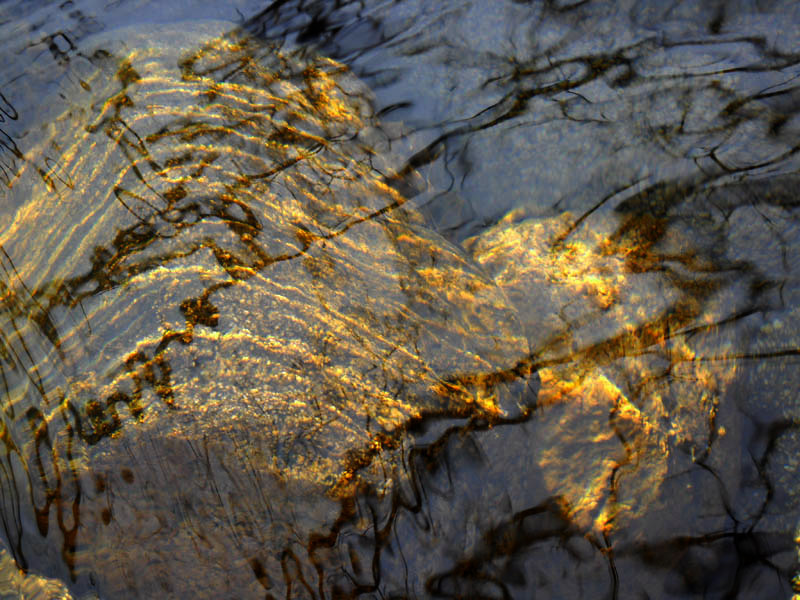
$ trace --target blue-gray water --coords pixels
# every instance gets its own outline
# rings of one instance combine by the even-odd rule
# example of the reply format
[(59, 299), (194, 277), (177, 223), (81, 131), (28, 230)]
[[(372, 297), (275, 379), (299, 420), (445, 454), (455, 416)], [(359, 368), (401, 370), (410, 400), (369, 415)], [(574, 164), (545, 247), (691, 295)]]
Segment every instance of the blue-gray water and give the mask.
[[(800, 534), (800, 253), (800, 5), (792, 1), (350, 1), (196, 2), (6, 0), (0, 3), (0, 432), (0, 591), (4, 597), (474, 598), (793, 598), (800, 594), (797, 539)], [(148, 80), (149, 58), (171, 72)], [(239, 92), (248, 94), (248, 119), (240, 117)]]

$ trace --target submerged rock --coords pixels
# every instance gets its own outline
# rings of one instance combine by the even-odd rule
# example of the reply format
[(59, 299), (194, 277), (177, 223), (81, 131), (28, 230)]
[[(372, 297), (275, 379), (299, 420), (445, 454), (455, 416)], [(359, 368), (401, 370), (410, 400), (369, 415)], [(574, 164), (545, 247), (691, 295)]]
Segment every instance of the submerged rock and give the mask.
[(528, 384), (528, 344), (505, 294), (460, 250), (426, 227), (401, 194), (411, 175), (390, 158), (388, 139), (373, 116), (368, 90), (343, 66), (310, 52), (267, 45), (219, 23), (209, 23), (187, 29), (159, 27), (143, 32), (118, 31), (85, 43), (64, 84), (63, 100), (47, 105), (23, 141), (23, 164), (1, 209), (0, 361), (3, 386), (2, 515), (6, 545), (21, 569), (67, 580), (74, 590), (107, 596), (238, 597), (312, 595), (324, 587), (325, 564), (338, 560), (325, 539), (348, 496), (362, 484), (384, 492), (401, 473), (407, 425), (430, 416), (500, 418), (524, 415), (536, 394)]
[(524, 212), (512, 213), (494, 227), (465, 242), (475, 258), (508, 294), (523, 322), (542, 381), (533, 428), (542, 445), (535, 459), (552, 494), (564, 500), (570, 520), (604, 543), (662, 500), (660, 489), (671, 472), (703, 459), (710, 464), (728, 463), (720, 472), (736, 477), (736, 463), (714, 448), (727, 429), (717, 417), (720, 402), (737, 373), (735, 362), (720, 355), (721, 341), (715, 324), (727, 314), (726, 299), (718, 294), (722, 277), (703, 256), (694, 251), (693, 241), (651, 214), (627, 215), (605, 211), (580, 217), (567, 213), (548, 218), (527, 216)]

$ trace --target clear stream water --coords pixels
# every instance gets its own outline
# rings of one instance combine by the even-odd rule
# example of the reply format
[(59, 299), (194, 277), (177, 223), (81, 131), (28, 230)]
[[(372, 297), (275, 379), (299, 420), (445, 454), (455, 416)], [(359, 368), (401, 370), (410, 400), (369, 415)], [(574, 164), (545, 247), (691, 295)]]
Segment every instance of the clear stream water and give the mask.
[[(143, 598), (800, 598), (800, 152), (800, 4), (788, 1), (353, 1), (194, 2), (5, 0), (0, 3), (0, 434), (0, 590), (2, 597)], [(279, 72), (273, 93), (292, 96), (303, 130), (255, 89), (250, 120), (236, 120), (236, 95), (262, 75)], [(182, 103), (183, 92), (208, 98), (203, 116), (230, 119), (216, 134), (203, 129), (201, 110)], [(172, 56), (175, 79), (148, 80), (146, 66)], [(316, 69), (279, 71), (275, 56), (305, 56)], [(225, 33), (243, 44), (214, 53), (202, 44)], [(211, 88), (193, 88), (186, 74), (211, 73)], [(179, 186), (164, 172), (199, 163)], [(321, 72), (337, 83), (322, 94)], [(200, 54), (196, 62), (178, 62), (182, 52)], [(256, 164), (280, 164), (254, 176)], [(151, 191), (166, 205), (147, 204)]]

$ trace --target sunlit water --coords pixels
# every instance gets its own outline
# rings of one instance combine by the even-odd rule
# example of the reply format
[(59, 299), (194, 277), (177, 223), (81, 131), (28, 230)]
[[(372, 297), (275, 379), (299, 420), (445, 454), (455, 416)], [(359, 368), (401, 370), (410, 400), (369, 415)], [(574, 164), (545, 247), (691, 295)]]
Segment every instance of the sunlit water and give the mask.
[(92, 2), (0, 2), (0, 393), (3, 399), (0, 464), (0, 590), (5, 597), (472, 598), (792, 598), (798, 592), (800, 324), (799, 254), (800, 8), (793, 2), (301, 2)]

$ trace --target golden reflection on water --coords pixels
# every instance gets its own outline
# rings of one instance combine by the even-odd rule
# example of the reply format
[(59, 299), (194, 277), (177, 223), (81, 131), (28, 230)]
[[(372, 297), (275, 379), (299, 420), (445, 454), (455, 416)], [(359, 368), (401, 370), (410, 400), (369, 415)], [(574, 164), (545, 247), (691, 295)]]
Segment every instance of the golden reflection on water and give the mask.
[(5, 512), (12, 519), (9, 549), (21, 568), (42, 571), (113, 595), (167, 589), (182, 595), (258, 594), (283, 572), (287, 585), (314, 578), (314, 558), (305, 557), (310, 534), (335, 524), (338, 500), (367, 484), (386, 494), (401, 473), (405, 426), (429, 416), (518, 418), (528, 410), (529, 350), (514, 311), (501, 291), (457, 248), (427, 228), (396, 188), (405, 178), (392, 163), (386, 139), (374, 121), (368, 91), (343, 66), (310, 53), (282, 51), (236, 33), (220, 36), (218, 24), (203, 33), (162, 29), (125, 36), (121, 57), (108, 50), (120, 45), (109, 39), (82, 67), (83, 77), (58, 118), (44, 124), (12, 186), (12, 217), (0, 234), (4, 257), (0, 324), (6, 403), (3, 423)]
[[(581, 219), (567, 212), (552, 218), (528, 218), (518, 212), (510, 214), (493, 228), (465, 243), (519, 310), (542, 382), (536, 419), (545, 435), (538, 461), (551, 492), (564, 497), (572, 520), (606, 538), (644, 512), (667, 474), (671, 451), (689, 451), (693, 461), (709, 453), (716, 438), (727, 433), (715, 420), (719, 403), (736, 374), (735, 363), (716, 354), (713, 361), (703, 360), (703, 352), (720, 350), (708, 342), (716, 323), (728, 312), (714, 292), (721, 287), (715, 273), (696, 256), (693, 243), (651, 217), (601, 213)], [(685, 266), (688, 273), (670, 267), (670, 263)]]

